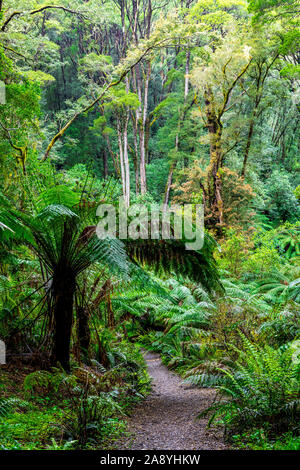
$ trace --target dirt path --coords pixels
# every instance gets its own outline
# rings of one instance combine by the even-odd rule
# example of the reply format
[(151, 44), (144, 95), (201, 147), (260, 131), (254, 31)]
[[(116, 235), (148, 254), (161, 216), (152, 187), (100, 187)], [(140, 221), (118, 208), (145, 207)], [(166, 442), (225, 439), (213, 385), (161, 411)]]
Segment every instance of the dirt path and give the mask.
[(182, 383), (181, 378), (168, 370), (162, 363), (158, 354), (148, 353), (145, 356), (149, 373), (153, 379), (153, 390), (146, 400), (139, 405), (128, 420), (130, 437), (117, 448), (121, 449), (146, 450), (164, 449), (194, 450), (203, 449), (226, 449), (221, 436), (210, 430), (206, 429), (207, 419), (194, 420), (198, 413), (213, 401), (214, 394), (213, 390), (185, 387)]

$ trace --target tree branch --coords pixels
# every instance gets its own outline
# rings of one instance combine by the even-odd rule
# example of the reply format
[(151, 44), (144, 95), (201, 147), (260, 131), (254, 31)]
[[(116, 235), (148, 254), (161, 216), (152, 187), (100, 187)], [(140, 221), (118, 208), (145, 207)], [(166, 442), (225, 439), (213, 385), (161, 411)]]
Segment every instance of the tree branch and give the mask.
[(28, 59), (29, 58), (11, 48), (6, 46), (3, 44), (2, 43), (2, 47), (6, 50), (11, 52), (23, 58), (27, 61)]
[(86, 18), (83, 14), (77, 11), (72, 10), (66, 7), (62, 6), (48, 5), (46, 5), (34, 10), (28, 12), (24, 11), (14, 11), (4, 22), (1, 28), (2, 33), (5, 30), (7, 26), (14, 17), (29, 14), (29, 15), (33, 15), (41, 12), (48, 9), (58, 9), (77, 15), (81, 17)]
[(230, 95), (233, 89), (238, 81), (244, 74), (247, 70), (251, 63), (253, 59), (252, 57), (249, 62), (247, 64), (241, 71), (234, 80), (226, 92), (224, 96), (224, 101), (221, 109), (218, 114), (218, 119), (219, 121), (224, 112), (226, 108), (228, 101)]

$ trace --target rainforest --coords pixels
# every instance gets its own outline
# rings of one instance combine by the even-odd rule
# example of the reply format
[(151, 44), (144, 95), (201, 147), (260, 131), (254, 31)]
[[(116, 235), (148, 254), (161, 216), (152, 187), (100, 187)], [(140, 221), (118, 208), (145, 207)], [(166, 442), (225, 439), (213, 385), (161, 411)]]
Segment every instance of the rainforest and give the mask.
[[(300, 59), (299, 2), (289, 0), (0, 0), (0, 450), (105, 451), (117, 462), (114, 451), (145, 450), (300, 451), (300, 141)], [(201, 211), (201, 244), (192, 245), (181, 227), (186, 207), (190, 208), (190, 229), (197, 230), (197, 210)], [(99, 222), (106, 229), (105, 215), (113, 211), (113, 230), (100, 237)], [(133, 228), (121, 236), (121, 220), (125, 216)], [(155, 212), (158, 226), (144, 216), (149, 211)], [(168, 219), (162, 231), (158, 222)]]

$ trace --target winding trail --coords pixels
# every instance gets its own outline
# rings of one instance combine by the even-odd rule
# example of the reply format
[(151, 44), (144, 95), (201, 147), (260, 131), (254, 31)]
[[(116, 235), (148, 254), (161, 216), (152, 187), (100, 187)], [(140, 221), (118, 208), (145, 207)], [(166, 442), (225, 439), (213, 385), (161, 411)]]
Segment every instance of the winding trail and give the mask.
[(136, 407), (128, 420), (128, 425), (130, 437), (122, 442), (118, 447), (119, 449), (148, 450), (202, 450), (206, 449), (215, 450), (227, 448), (222, 439), (222, 434), (206, 429), (207, 419), (195, 419), (201, 410), (205, 408), (213, 401), (214, 391), (210, 389), (200, 389), (183, 385), (181, 378), (168, 370), (161, 362), (159, 354), (146, 352), (145, 357), (149, 373), (153, 380), (153, 390), (146, 400)]

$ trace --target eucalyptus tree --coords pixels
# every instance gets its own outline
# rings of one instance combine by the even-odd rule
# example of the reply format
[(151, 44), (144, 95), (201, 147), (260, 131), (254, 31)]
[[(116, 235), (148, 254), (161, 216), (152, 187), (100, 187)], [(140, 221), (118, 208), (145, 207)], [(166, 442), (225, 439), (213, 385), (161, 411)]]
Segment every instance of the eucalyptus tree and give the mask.
[(237, 96), (233, 96), (242, 78), (246, 73), (252, 61), (250, 52), (250, 48), (240, 36), (240, 32), (234, 31), (233, 23), (230, 27), (232, 31), (223, 39), (220, 46), (207, 51), (204, 63), (200, 61), (191, 72), (192, 82), (198, 92), (202, 98), (199, 109), (200, 117), (203, 121), (208, 133), (210, 149), (210, 160), (207, 169), (207, 180), (206, 187), (203, 187), (203, 196), (207, 205), (214, 214), (213, 218), (215, 223), (221, 227), (224, 225), (224, 211), (222, 195), (222, 184), (220, 170), (225, 150), (223, 142), (223, 136), (224, 118), (227, 112), (234, 107), (236, 103), (240, 98), (241, 92)]

